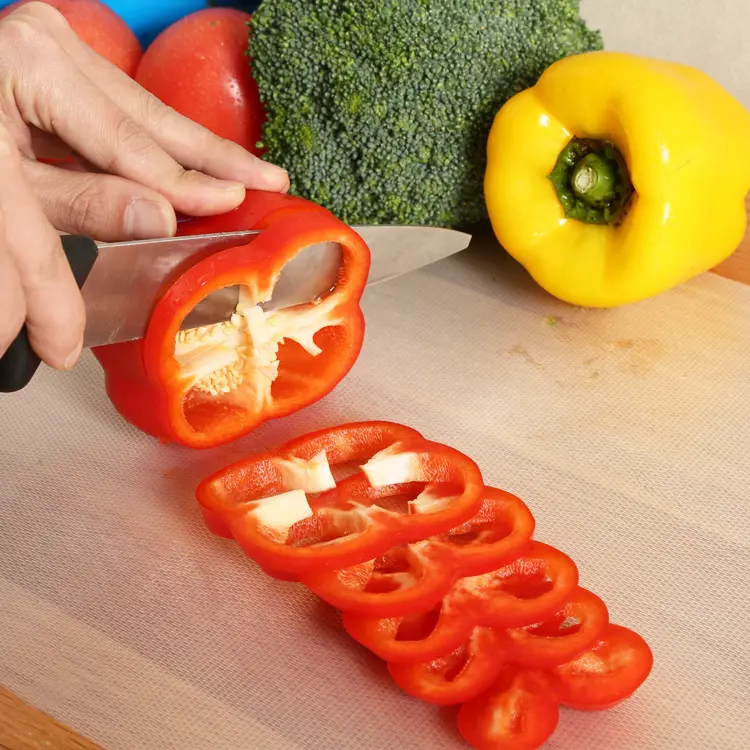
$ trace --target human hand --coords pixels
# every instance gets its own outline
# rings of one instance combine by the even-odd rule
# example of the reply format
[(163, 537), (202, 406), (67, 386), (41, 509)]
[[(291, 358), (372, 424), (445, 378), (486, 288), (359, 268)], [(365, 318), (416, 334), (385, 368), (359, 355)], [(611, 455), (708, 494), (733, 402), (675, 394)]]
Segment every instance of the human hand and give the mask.
[[(286, 192), (289, 183), (286, 173), (174, 112), (81, 42), (58, 11), (43, 3), (29, 3), (0, 21), (0, 290), (0, 357), (26, 322), (32, 346), (43, 361), (55, 368), (70, 368), (77, 361), (82, 345), (85, 317), (82, 299), (61, 247), (58, 231), (83, 234), (105, 241), (173, 236), (176, 230), (176, 211), (195, 216), (229, 212), (243, 201), (246, 188)], [(70, 170), (37, 162), (37, 154), (74, 152), (82, 168)]]

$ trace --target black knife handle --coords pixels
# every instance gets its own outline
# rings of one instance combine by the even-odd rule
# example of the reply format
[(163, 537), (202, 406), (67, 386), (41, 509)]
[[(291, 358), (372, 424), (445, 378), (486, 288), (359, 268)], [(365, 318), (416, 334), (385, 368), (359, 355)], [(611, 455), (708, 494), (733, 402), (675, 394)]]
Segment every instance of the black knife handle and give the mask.
[[(42, 361), (31, 346), (25, 323), (17, 336), (0, 359), (0, 393), (9, 393), (21, 390), (30, 382)], [(93, 240), (85, 236), (61, 235), (62, 246), (80, 290), (88, 276), (98, 256), (98, 247)]]

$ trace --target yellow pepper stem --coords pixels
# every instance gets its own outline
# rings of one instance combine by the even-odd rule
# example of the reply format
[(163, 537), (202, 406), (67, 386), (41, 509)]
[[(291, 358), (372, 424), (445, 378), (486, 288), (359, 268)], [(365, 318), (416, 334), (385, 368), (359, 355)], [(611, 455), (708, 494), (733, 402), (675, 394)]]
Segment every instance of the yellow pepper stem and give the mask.
[(593, 224), (610, 224), (616, 222), (634, 192), (624, 160), (615, 147), (610, 142), (573, 138), (560, 155), (553, 171), (549, 176), (555, 187), (566, 217)]

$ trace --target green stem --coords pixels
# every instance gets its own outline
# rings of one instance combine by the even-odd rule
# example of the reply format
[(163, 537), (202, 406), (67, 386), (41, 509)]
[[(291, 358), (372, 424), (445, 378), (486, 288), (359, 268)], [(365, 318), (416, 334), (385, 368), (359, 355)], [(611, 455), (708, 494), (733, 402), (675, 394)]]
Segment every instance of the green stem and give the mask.
[(619, 218), (634, 192), (624, 160), (615, 147), (610, 142), (573, 138), (560, 155), (553, 171), (549, 176), (554, 185), (567, 217), (591, 224), (611, 224)]

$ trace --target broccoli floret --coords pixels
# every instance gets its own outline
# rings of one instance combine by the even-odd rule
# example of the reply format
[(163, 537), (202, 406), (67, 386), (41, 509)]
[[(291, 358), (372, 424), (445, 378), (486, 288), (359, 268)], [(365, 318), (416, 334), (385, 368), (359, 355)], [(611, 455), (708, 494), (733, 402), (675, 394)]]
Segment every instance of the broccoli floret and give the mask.
[(600, 32), (590, 30), (579, 16), (579, 0), (263, 0), (252, 19), (248, 52), (267, 115), (263, 133), (265, 158), (289, 170), (292, 193), (322, 204), (347, 223), (423, 224), (455, 227), (474, 224), (486, 218), (483, 190), (487, 137), (496, 111), (515, 93), (534, 84), (547, 66), (568, 55), (603, 48)]

